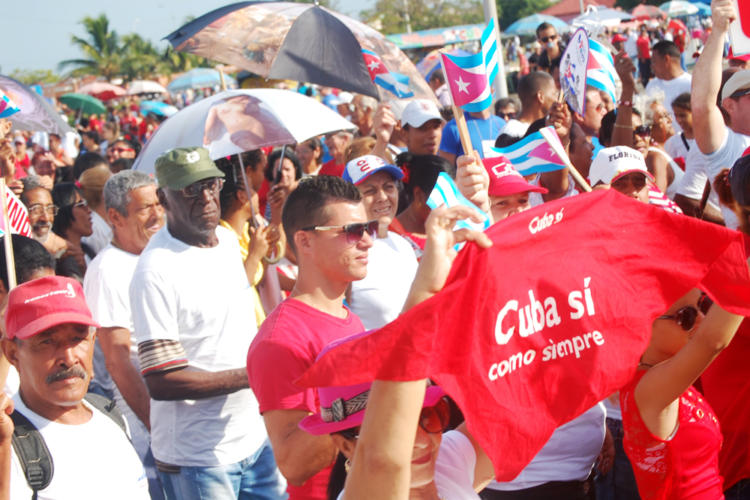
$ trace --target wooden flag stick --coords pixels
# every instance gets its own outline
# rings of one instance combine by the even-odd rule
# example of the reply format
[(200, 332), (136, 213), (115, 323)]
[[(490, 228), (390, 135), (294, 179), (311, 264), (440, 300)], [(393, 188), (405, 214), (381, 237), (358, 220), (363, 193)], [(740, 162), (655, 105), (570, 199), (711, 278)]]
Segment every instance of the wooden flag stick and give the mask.
[(12, 239), (12, 234), (8, 211), (7, 190), (5, 180), (6, 179), (0, 178), (0, 191), (2, 194), (2, 214), (5, 227), (4, 242), (4, 246), (6, 258), (6, 263), (8, 283), (8, 291), (16, 287), (17, 283), (15, 269)]
[(227, 90), (227, 87), (223, 70), (223, 66), (218, 66), (217, 68), (220, 74), (221, 90), (223, 91)]
[(450, 82), (448, 80), (447, 74), (443, 65), (443, 52), (441, 52), (441, 69), (443, 73), (445, 81), (448, 82), (449, 93), (454, 117), (459, 134), (459, 136), (465, 155), (472, 156), (474, 148), (472, 144), (471, 139), (463, 112), (464, 111), (457, 106), (456, 105), (452, 94)]
[(564, 162), (574, 179), (584, 191), (588, 192), (593, 191), (591, 187), (572, 163), (564, 149), (561, 146), (559, 139), (555, 140), (550, 139), (547, 134), (549, 131), (545, 129), (541, 129), (541, 134), (553, 150)]

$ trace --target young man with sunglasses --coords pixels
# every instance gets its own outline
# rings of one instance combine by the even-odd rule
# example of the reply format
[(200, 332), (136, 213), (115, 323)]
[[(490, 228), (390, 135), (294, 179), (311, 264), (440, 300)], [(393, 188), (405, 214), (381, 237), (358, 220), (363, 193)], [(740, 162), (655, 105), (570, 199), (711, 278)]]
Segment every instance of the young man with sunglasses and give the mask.
[(176, 148), (161, 155), (155, 162), (159, 201), (166, 211), (168, 224), (151, 237), (139, 258), (130, 288), (130, 298), (140, 369), (151, 397), (150, 415), (152, 450), (167, 499), (208, 497), (215, 498), (283, 498), (282, 485), (253, 392), (249, 389), (245, 365), (245, 354), (256, 332), (251, 291), (235, 233), (219, 226), (219, 195), (225, 174), (214, 165), (205, 148)]
[(328, 468), (336, 457), (337, 449), (329, 436), (312, 436), (296, 426), (302, 419), (317, 410), (315, 391), (302, 389), (293, 382), (315, 361), (319, 352), (329, 343), (364, 330), (361, 320), (342, 303), (350, 283), (366, 277), (369, 251), (379, 222), (368, 221), (358, 188), (338, 177), (318, 176), (303, 180), (289, 196), (284, 206), (282, 220), (289, 247), (296, 257), (299, 268), (298, 278), (289, 298), (277, 307), (264, 322), (247, 355), (247, 368), (250, 385), (256, 394), (278, 465), (289, 485), (290, 500), (324, 498), (329, 474)]
[(552, 73), (552, 63), (562, 55), (563, 49), (557, 30), (551, 23), (543, 22), (537, 27), (536, 31), (537, 39), (541, 44), (543, 49), (539, 59), (538, 65), (540, 69)]

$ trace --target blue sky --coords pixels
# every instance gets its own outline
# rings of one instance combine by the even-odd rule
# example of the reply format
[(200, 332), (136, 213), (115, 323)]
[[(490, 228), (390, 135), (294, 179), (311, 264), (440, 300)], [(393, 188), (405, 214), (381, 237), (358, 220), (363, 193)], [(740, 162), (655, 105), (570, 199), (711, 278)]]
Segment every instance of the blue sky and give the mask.
[[(0, 31), (0, 44), (3, 48), (0, 57), (0, 73), (8, 74), (15, 69), (56, 69), (58, 61), (80, 57), (80, 52), (70, 44), (70, 34), (84, 35), (80, 20), (86, 16), (97, 16), (103, 12), (107, 15), (114, 30), (120, 33), (136, 32), (142, 36), (155, 42), (182, 25), (188, 16), (199, 16), (221, 6), (231, 4), (232, 0), (65, 0), (17, 0), (2, 3), (3, 25)], [(357, 18), (358, 12), (373, 5), (375, 0), (339, 0), (336, 4), (340, 11)]]

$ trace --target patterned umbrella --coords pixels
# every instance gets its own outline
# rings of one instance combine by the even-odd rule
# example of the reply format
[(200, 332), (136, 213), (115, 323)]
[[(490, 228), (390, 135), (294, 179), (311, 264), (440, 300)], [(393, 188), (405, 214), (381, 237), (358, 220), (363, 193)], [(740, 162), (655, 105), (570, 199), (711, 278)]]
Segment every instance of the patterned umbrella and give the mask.
[(96, 98), (103, 101), (109, 100), (126, 95), (126, 91), (121, 87), (105, 82), (96, 81), (91, 83), (90, 83), (83, 86), (78, 89), (78, 93), (91, 95)]
[(166, 37), (176, 50), (196, 54), (241, 68), (267, 78), (288, 79), (334, 87), (380, 98), (394, 97), (386, 89), (389, 84), (398, 91), (408, 89), (417, 97), (435, 99), (434, 94), (411, 62), (401, 50), (371, 27), (338, 13), (316, 5), (290, 2), (240, 2), (210, 12), (189, 23)]
[(685, 16), (697, 14), (699, 11), (698, 7), (686, 1), (678, 0), (674, 0), (661, 4), (659, 7), (667, 16), (672, 17)]
[(62, 136), (72, 130), (61, 118), (52, 106), (40, 95), (27, 86), (11, 78), (4, 76), (0, 76), (0, 90), (12, 100), (21, 110), (9, 117), (14, 130), (41, 131), (51, 133), (56, 133)]

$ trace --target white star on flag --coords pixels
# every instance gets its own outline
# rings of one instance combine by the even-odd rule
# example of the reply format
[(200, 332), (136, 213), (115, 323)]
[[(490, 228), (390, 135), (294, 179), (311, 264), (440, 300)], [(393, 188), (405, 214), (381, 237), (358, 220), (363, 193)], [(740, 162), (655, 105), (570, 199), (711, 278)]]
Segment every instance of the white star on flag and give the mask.
[(380, 65), (377, 61), (373, 60), (369, 63), (368, 68), (372, 71), (373, 71), (379, 67)]
[(463, 81), (461, 76), (459, 76), (459, 79), (455, 81), (459, 88), (459, 92), (466, 92), (468, 95), (468, 87), (470, 84), (470, 82), (467, 82)]

